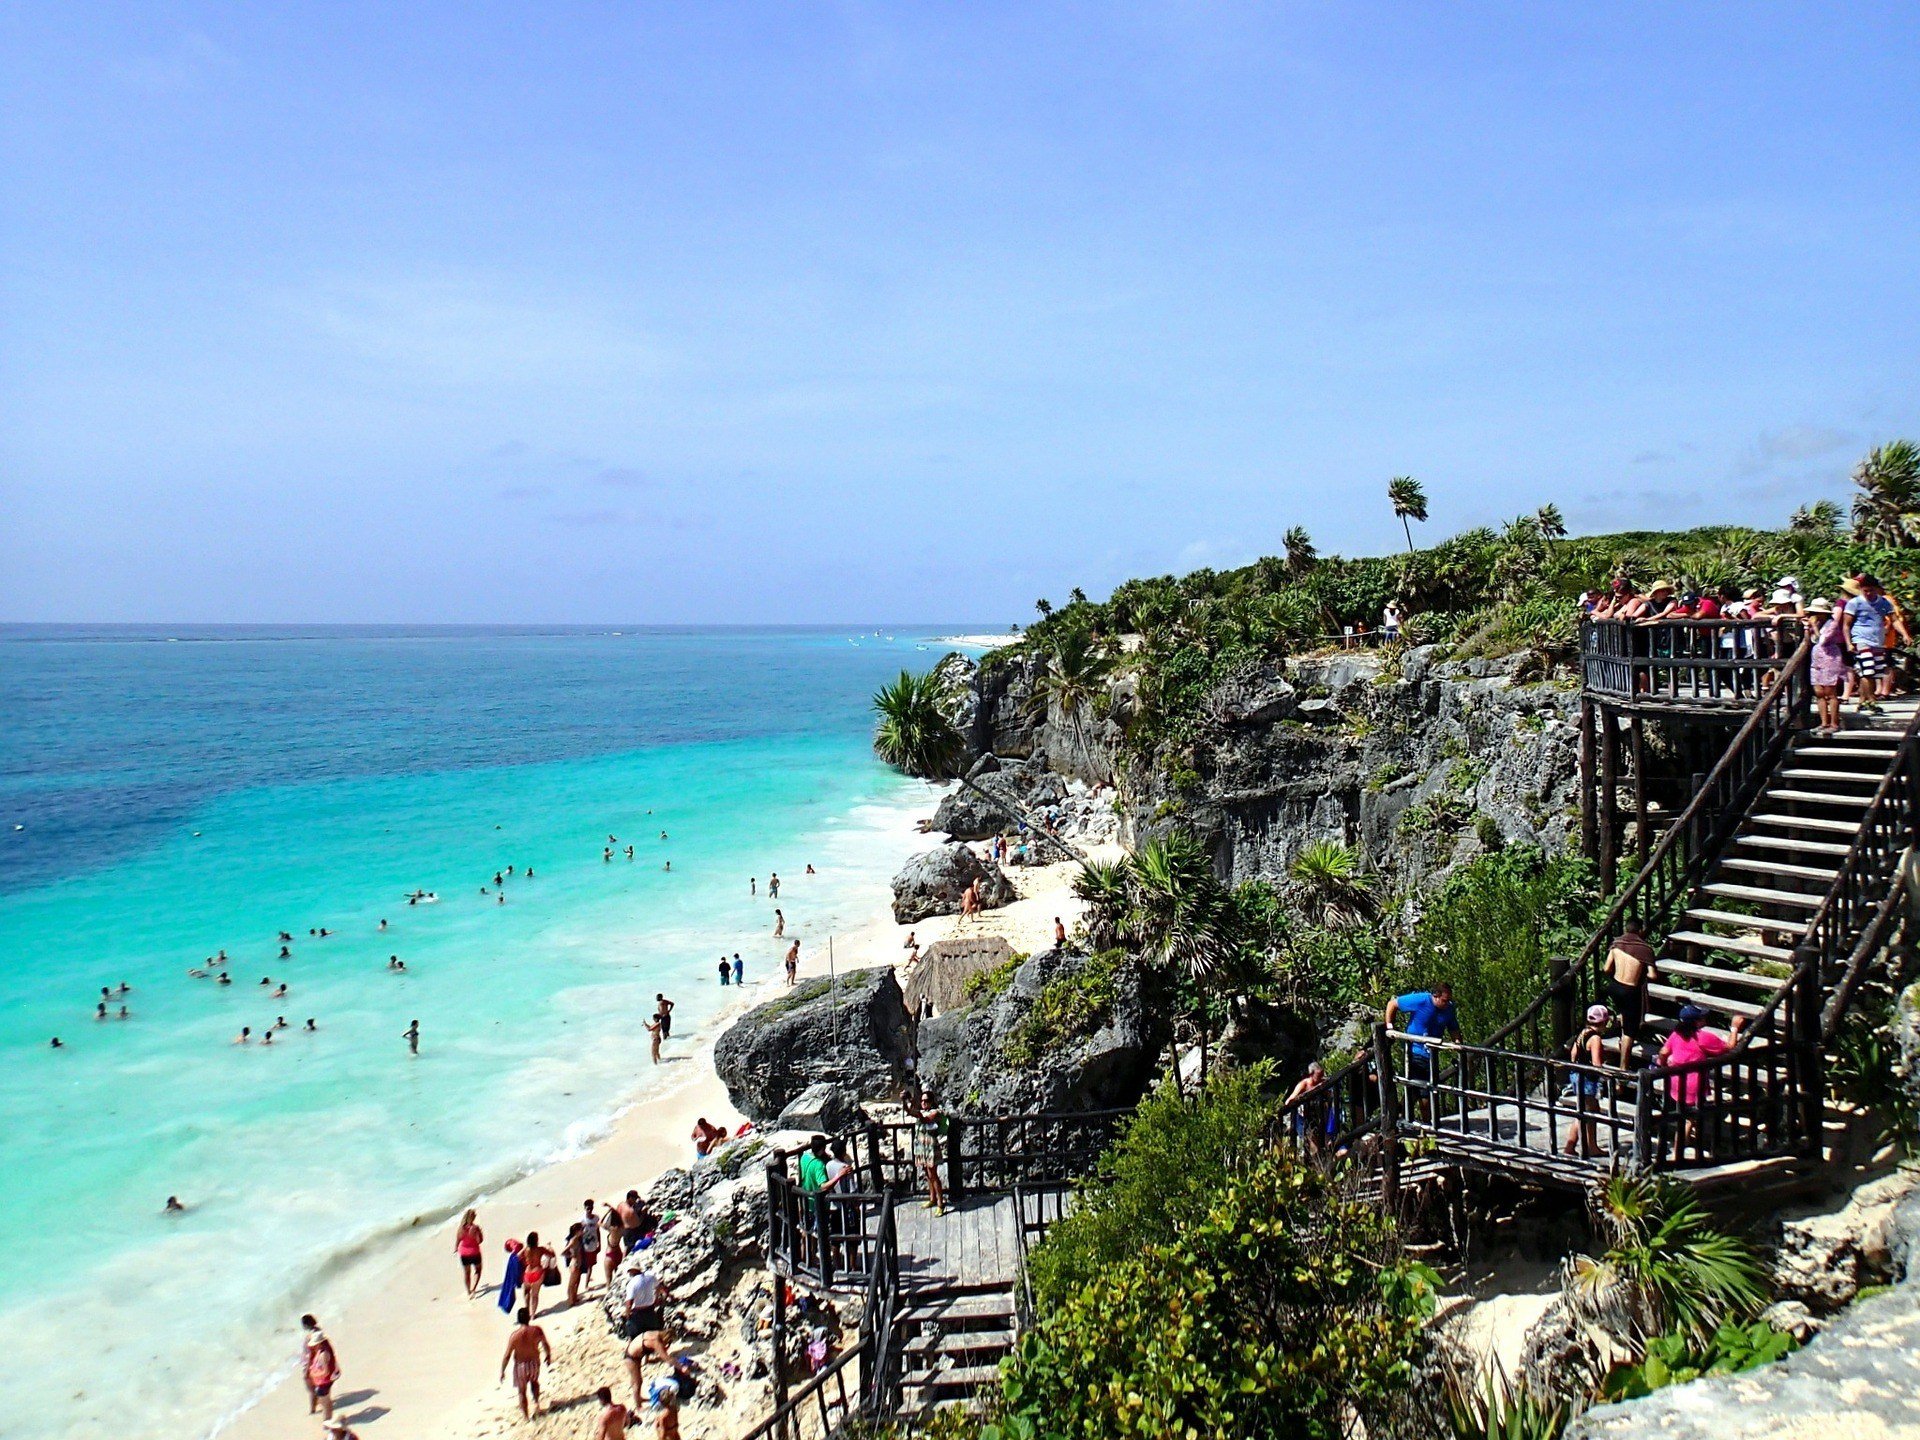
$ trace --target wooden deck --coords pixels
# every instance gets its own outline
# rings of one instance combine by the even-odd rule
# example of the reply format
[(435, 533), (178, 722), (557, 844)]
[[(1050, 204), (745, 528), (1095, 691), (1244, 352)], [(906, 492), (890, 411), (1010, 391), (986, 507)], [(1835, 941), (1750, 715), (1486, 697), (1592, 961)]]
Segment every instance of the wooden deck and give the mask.
[(937, 1217), (922, 1199), (902, 1202), (894, 1212), (903, 1285), (910, 1287), (931, 1284), (1011, 1284), (1017, 1279), (1019, 1262), (1016, 1203), (1011, 1194), (972, 1197)]

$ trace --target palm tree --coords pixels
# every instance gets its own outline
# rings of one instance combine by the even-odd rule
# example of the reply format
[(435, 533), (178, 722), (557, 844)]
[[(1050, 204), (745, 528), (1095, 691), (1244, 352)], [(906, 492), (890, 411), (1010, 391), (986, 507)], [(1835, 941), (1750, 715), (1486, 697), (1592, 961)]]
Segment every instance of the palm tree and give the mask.
[(1378, 902), (1371, 883), (1360, 873), (1358, 857), (1349, 847), (1332, 840), (1316, 840), (1305, 845), (1288, 867), (1295, 905), (1306, 915), (1324, 926), (1341, 927), (1372, 918), (1378, 911)]
[(1854, 499), (1852, 513), (1854, 540), (1858, 543), (1898, 549), (1920, 544), (1920, 448), (1908, 440), (1896, 440), (1875, 448), (1854, 468), (1853, 479), (1860, 492)]
[(1233, 935), (1232, 912), (1228, 897), (1199, 843), (1183, 831), (1147, 840), (1128, 860), (1128, 909), (1122, 934), (1152, 963), (1177, 976), (1187, 995), (1188, 1017), (1198, 1032), (1202, 1074), (1206, 1070), (1210, 1026), (1205, 1013), (1211, 992), (1228, 978), (1241, 956)]
[(876, 692), (871, 701), (878, 718), (872, 745), (883, 762), (912, 775), (933, 779), (956, 778), (962, 786), (997, 810), (1011, 815), (1074, 859), (1085, 857), (1012, 797), (985, 790), (962, 771), (969, 747), (944, 709), (947, 692), (934, 672), (916, 675), (903, 669), (897, 679)]
[(1105, 690), (1105, 683), (1112, 669), (1112, 661), (1085, 631), (1075, 627), (1056, 639), (1044, 657), (1044, 667), (1029, 702), (1029, 708), (1043, 716), (1056, 711), (1069, 721), (1083, 756), (1089, 751), (1083, 717)]
[(1129, 870), (1125, 861), (1085, 861), (1073, 884), (1073, 892), (1085, 905), (1083, 920), (1091, 944), (1095, 950), (1106, 950), (1119, 943), (1125, 933), (1130, 905)]
[(1035, 607), (1043, 620), (1051, 616), (1054, 607), (1050, 601), (1043, 597), (1035, 601)]
[(1842, 518), (1842, 510), (1838, 503), (1830, 499), (1822, 499), (1810, 505), (1797, 508), (1791, 516), (1788, 529), (1793, 533), (1830, 539), (1839, 528)]
[(1717, 1230), (1691, 1193), (1661, 1177), (1614, 1175), (1598, 1195), (1598, 1214), (1610, 1237), (1609, 1249), (1599, 1261), (1582, 1257), (1569, 1267), (1570, 1291), (1590, 1313), (1609, 1312), (1643, 1340), (1677, 1328), (1699, 1344), (1724, 1322), (1744, 1320), (1757, 1313), (1767, 1302), (1762, 1267), (1746, 1242)]
[(1402, 519), (1410, 554), (1414, 548), (1411, 536), (1409, 520), (1417, 520), (1424, 523), (1428, 517), (1428, 503), (1422, 487), (1412, 476), (1398, 476), (1390, 480), (1387, 492), (1394, 514)]
[(1286, 530), (1283, 536), (1286, 566), (1289, 573), (1296, 577), (1303, 575), (1313, 568), (1318, 560), (1317, 550), (1305, 528), (1297, 525)]
[(1540, 535), (1549, 545), (1566, 538), (1567, 531), (1563, 517), (1555, 504), (1548, 503), (1541, 506), (1535, 513), (1534, 520)]

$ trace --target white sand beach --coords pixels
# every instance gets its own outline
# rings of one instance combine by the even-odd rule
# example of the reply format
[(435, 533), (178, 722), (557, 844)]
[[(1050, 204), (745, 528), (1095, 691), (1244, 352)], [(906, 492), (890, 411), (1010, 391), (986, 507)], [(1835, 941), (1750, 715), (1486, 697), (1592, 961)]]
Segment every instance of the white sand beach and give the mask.
[[(509, 1434), (549, 1440), (583, 1431), (595, 1387), (621, 1384), (618, 1351), (595, 1302), (565, 1309), (563, 1291), (547, 1290), (540, 1319), (556, 1352), (547, 1390), (554, 1408), (530, 1422), (520, 1420), (511, 1389), (496, 1380), (508, 1327), (490, 1292), (466, 1300), (453, 1248), (452, 1220), (423, 1226), (378, 1273), (352, 1288), (338, 1313), (318, 1316), (339, 1351), (344, 1371), (335, 1392), (338, 1410), (365, 1440), (485, 1440)], [(693, 1158), (689, 1133), (700, 1116), (731, 1128), (741, 1122), (712, 1066), (716, 1038), (742, 1011), (780, 993), (777, 979), (752, 985), (699, 1034), (669, 1044), (666, 1084), (626, 1109), (605, 1139), (581, 1156), (533, 1173), (476, 1202), (484, 1232), (489, 1283), (500, 1273), (503, 1240), (537, 1230), (549, 1244), (560, 1240), (586, 1197), (608, 1201)], [(1077, 862), (1008, 870), (1020, 899), (962, 923), (958, 916), (934, 917), (909, 926), (896, 924), (881, 892), (871, 921), (836, 939), (833, 958), (839, 971), (884, 964), (904, 967), (909, 932), (924, 946), (957, 935), (1002, 935), (1015, 951), (1034, 952), (1052, 945), (1056, 916), (1071, 930), (1081, 906), (1070, 890)], [(220, 1433), (223, 1440), (290, 1440), (322, 1434), (298, 1378), (289, 1373)], [(803, 976), (826, 973), (827, 953), (815, 945), (801, 967)], [(297, 1343), (293, 1322), (303, 1304), (291, 1304), (286, 1339), (290, 1370)], [(682, 1416), (686, 1435), (699, 1434), (694, 1412)], [(1094, 849), (1097, 859), (1119, 854), (1117, 845)]]

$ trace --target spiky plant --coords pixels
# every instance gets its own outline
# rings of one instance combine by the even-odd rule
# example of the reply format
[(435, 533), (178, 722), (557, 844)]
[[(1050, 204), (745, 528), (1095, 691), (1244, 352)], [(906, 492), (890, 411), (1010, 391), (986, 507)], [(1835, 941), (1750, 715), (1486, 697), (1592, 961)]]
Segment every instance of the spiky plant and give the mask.
[(1791, 533), (1826, 539), (1832, 538), (1839, 529), (1843, 516), (1840, 504), (1830, 499), (1822, 499), (1811, 504), (1797, 508), (1791, 516), (1788, 527)]
[(1303, 576), (1318, 563), (1318, 551), (1305, 527), (1296, 525), (1287, 529), (1283, 536), (1286, 570), (1294, 577)]
[(1498, 1365), (1477, 1383), (1457, 1367), (1448, 1366), (1443, 1382), (1449, 1429), (1453, 1440), (1559, 1440), (1571, 1418), (1571, 1408), (1565, 1401), (1539, 1396), (1524, 1383), (1512, 1381)]
[(1083, 920), (1090, 942), (1096, 950), (1104, 950), (1119, 943), (1126, 931), (1130, 906), (1129, 873), (1125, 861), (1085, 861), (1073, 883), (1073, 893), (1084, 903)]
[(1323, 925), (1344, 926), (1371, 918), (1378, 913), (1378, 899), (1371, 884), (1360, 871), (1358, 855), (1348, 847), (1336, 841), (1322, 839), (1307, 843), (1288, 866), (1291, 900), (1303, 914)]

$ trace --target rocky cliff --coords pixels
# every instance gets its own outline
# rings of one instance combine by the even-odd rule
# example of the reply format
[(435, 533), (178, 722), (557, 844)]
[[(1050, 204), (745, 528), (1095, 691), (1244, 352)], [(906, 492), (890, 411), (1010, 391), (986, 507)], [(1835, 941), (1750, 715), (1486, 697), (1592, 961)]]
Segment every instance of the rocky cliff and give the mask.
[(1563, 847), (1577, 822), (1577, 694), (1569, 684), (1521, 679), (1527, 657), (1440, 663), (1429, 646), (1394, 657), (1371, 651), (1305, 658), (1245, 673), (1210, 693), (1192, 738), (1147, 766), (1127, 759), (1114, 716), (1128, 713), (1125, 681), (1117, 684), (1103, 716), (1070, 721), (1033, 703), (1035, 664), (1015, 654), (973, 669), (949, 660), (946, 674), (962, 687), (955, 711), (978, 754), (1041, 761), (1051, 770), (1097, 782), (1118, 776), (1128, 800), (1121, 826), (1128, 839), (1181, 825), (1211, 845), (1219, 870), (1229, 880), (1279, 879), (1304, 844), (1330, 838), (1357, 849), (1373, 871), (1397, 889), (1425, 883), (1487, 848), (1513, 842)]

